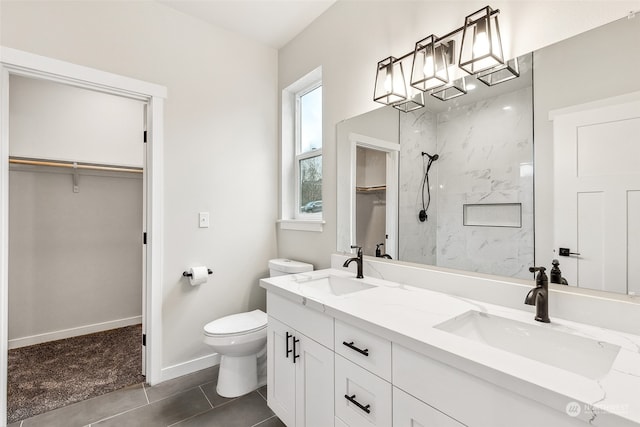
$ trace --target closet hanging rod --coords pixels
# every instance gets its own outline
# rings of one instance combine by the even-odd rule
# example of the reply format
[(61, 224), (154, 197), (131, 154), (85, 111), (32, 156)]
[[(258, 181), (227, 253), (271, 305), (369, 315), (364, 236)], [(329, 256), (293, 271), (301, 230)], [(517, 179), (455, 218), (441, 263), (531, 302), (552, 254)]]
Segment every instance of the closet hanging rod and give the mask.
[(103, 165), (83, 163), (65, 162), (41, 159), (9, 157), (9, 163), (26, 165), (59, 167), (66, 168), (105, 171), (120, 172), (143, 173), (143, 169), (134, 167), (126, 167), (111, 165)]

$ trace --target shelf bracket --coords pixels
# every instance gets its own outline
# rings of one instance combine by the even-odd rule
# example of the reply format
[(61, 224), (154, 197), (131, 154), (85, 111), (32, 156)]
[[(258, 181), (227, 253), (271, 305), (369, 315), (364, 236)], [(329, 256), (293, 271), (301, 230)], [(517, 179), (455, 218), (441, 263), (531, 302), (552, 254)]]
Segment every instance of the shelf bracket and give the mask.
[(79, 180), (78, 167), (77, 162), (73, 162), (73, 192), (75, 193), (79, 193)]

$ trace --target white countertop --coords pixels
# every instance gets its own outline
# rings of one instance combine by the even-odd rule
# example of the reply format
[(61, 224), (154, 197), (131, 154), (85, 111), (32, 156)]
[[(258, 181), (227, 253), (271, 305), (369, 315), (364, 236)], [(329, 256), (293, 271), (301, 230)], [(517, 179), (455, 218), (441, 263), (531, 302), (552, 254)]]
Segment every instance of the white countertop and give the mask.
[[(555, 318), (550, 312), (551, 324), (536, 322), (530, 312), (490, 304), (379, 279), (367, 277), (363, 279), (376, 287), (340, 296), (309, 291), (303, 284), (311, 280), (332, 275), (347, 277), (356, 277), (350, 271), (335, 269), (327, 269), (300, 274), (262, 279), (261, 286), (270, 291), (376, 334), (415, 351), (563, 412), (569, 402), (578, 402), (584, 409), (578, 417), (593, 425), (606, 427), (613, 426), (640, 425), (640, 337), (629, 334)], [(473, 310), (592, 339), (618, 345), (620, 350), (608, 374), (596, 380), (477, 342), (432, 327), (470, 310)]]

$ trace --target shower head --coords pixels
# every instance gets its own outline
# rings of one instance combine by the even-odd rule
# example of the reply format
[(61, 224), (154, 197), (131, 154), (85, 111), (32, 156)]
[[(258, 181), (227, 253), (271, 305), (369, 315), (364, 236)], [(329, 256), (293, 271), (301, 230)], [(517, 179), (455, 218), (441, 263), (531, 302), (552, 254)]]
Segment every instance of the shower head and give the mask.
[(431, 155), (425, 152), (422, 152), (422, 156), (426, 156), (430, 159), (428, 160), (434, 160), (432, 161), (438, 160), (439, 156), (438, 154)]

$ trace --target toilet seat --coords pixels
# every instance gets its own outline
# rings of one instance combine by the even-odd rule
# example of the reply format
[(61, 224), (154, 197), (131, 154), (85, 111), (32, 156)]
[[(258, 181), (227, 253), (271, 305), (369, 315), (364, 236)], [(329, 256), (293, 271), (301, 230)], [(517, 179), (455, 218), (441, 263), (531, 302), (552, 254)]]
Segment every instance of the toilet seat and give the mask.
[(211, 337), (235, 335), (243, 335), (259, 331), (267, 327), (267, 314), (260, 310), (254, 310), (254, 311), (235, 314), (223, 317), (213, 321), (205, 325), (204, 330), (205, 335)]

